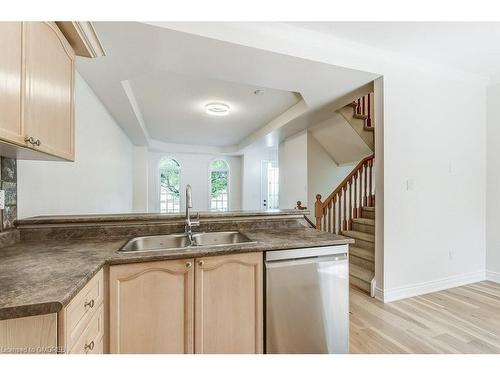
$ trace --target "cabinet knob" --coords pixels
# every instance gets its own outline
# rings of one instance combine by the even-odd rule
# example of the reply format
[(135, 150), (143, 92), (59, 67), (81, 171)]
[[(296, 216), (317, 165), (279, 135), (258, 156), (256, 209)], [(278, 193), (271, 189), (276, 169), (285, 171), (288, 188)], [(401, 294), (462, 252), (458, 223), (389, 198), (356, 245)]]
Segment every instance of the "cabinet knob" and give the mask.
[(89, 300), (91, 301), (87, 301), (84, 303), (84, 307), (88, 307), (93, 308), (94, 306), (94, 299)]
[(40, 146), (41, 145), (41, 141), (38, 139), (32, 143), (36, 146)]
[(34, 145), (35, 143), (35, 141), (33, 137), (28, 137), (27, 135), (24, 139), (25, 143), (30, 143), (28, 144)]
[(90, 350), (92, 351), (94, 348), (94, 341), (92, 341), (88, 344), (85, 344), (84, 349), (85, 350), (89, 349)]
[(205, 261), (202, 260), (198, 261), (198, 265), (201, 266), (205, 265), (204, 264), (204, 262)]
[(192, 264), (191, 262), (186, 262), (185, 266), (187, 267), (185, 268), (189, 268), (193, 265)]

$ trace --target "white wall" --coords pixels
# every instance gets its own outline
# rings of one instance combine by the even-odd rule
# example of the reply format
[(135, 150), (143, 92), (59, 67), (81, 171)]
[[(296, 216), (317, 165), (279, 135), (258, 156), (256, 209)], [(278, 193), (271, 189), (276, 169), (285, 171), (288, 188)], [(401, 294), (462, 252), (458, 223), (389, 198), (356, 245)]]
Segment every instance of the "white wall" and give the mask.
[(500, 282), (500, 183), (500, 156), (498, 152), (500, 148), (500, 84), (489, 87), (487, 94), (487, 108), (488, 112), (487, 117), (487, 201), (486, 224), (486, 242), (487, 246), (486, 261), (486, 266), (489, 278)]
[[(251, 24), (179, 24), (186, 31), (221, 40), (340, 66), (376, 73), (383, 75), (383, 102), (384, 120), (377, 124), (384, 127), (376, 135), (382, 134), (383, 149), (376, 149), (376, 165), (383, 168), (383, 174), (376, 173), (384, 185), (382, 201), (376, 200), (377, 209), (383, 204), (383, 220), (377, 222), (377, 238), (383, 238), (383, 243), (377, 242), (376, 252), (383, 252), (383, 276), (377, 271), (377, 285), (382, 287), (379, 296), (387, 300), (396, 299), (484, 279), (486, 246), (486, 83), (485, 79), (456, 70), (451, 67), (413, 59), (391, 52), (279, 23)], [(414, 190), (407, 190), (407, 180), (413, 181)], [(377, 194), (381, 193), (380, 181), (377, 181)]]
[(323, 202), (354, 168), (358, 161), (349, 164), (337, 165), (320, 143), (308, 132), (307, 143), (307, 163), (308, 197), (308, 208), (310, 212), (309, 218), (315, 223), (315, 209), (316, 195), (321, 193)]
[(182, 153), (150, 152), (148, 159), (148, 173), (149, 177), (148, 192), (148, 202), (149, 212), (160, 212), (159, 198), (160, 194), (159, 189), (159, 164), (162, 159), (167, 158), (172, 158), (178, 161), (181, 167), (181, 212), (185, 203), (185, 196), (184, 192), (187, 184), (192, 185), (193, 203), (193, 210), (198, 211), (208, 211), (209, 207), (209, 166), (210, 162), (216, 159), (222, 159), (227, 161), (230, 169), (229, 186), (229, 210), (237, 210), (241, 209), (241, 166), (242, 162), (240, 156), (224, 156), (200, 153)]
[(148, 148), (144, 146), (134, 146), (133, 149), (133, 211), (141, 213), (148, 212), (148, 200), (149, 178), (149, 172), (148, 168), (149, 164), (149, 155)]
[(303, 131), (284, 140), (279, 146), (279, 181), (280, 187), (279, 191), (280, 209), (292, 209), (296, 207), (297, 201), (301, 201), (302, 205), (308, 207), (309, 203), (308, 201), (307, 170), (307, 131)]
[(129, 212), (132, 210), (132, 145), (130, 141), (80, 75), (76, 73), (75, 114), (75, 162), (18, 161), (18, 217), (23, 218), (38, 215), (65, 214), (113, 213)]

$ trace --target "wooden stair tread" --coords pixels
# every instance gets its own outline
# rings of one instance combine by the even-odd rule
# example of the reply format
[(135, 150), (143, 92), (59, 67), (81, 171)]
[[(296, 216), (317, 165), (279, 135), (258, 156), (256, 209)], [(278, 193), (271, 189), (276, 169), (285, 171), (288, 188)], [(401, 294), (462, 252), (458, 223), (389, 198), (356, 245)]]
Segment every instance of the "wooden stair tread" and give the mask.
[(364, 206), (363, 205), (362, 210), (369, 211), (375, 211), (375, 207)]
[(364, 241), (372, 243), (376, 242), (375, 241), (375, 235), (358, 231), (348, 230), (346, 231), (342, 231), (342, 235), (345, 236)]
[(354, 223), (366, 225), (375, 226), (375, 221), (374, 219), (362, 218), (353, 218), (352, 220)]
[(370, 283), (374, 276), (374, 272), (372, 271), (367, 270), (358, 266), (350, 264), (352, 265), (348, 266), (350, 267), (350, 275), (368, 283)]
[(351, 245), (350, 247), (349, 245), (349, 254), (362, 259), (373, 262), (375, 261), (374, 251), (373, 250), (369, 250), (357, 247)]

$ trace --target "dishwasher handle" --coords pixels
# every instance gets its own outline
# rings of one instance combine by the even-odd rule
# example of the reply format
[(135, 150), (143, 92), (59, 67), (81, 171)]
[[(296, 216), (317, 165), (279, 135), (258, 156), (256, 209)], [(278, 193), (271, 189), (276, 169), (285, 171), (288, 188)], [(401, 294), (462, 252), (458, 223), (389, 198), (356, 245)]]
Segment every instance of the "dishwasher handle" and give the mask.
[(266, 268), (277, 268), (281, 267), (301, 265), (317, 263), (326, 262), (338, 262), (347, 261), (348, 257), (348, 253), (342, 253), (344, 254), (339, 254), (327, 256), (319, 256), (304, 258), (294, 258), (279, 260), (270, 261), (266, 261), (265, 264)]

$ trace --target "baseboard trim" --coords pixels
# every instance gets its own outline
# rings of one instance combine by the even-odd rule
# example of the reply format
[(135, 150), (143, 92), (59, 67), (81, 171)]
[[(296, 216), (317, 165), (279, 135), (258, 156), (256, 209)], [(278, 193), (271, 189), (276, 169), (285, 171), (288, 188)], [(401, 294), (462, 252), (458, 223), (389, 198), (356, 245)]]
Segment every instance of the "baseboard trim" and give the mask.
[[(439, 291), (472, 283), (478, 282), (486, 280), (486, 272), (482, 269), (481, 271), (473, 272), (441, 279), (391, 289), (377, 290), (376, 288), (376, 298), (384, 302), (390, 302), (402, 299), (416, 296)], [(498, 279), (500, 282), (500, 273), (496, 273)]]
[(374, 298), (382, 302), (384, 302), (384, 290), (380, 288), (376, 287), (374, 289)]
[(500, 283), (500, 272), (493, 271), (489, 270), (486, 270), (486, 280), (498, 283)]

